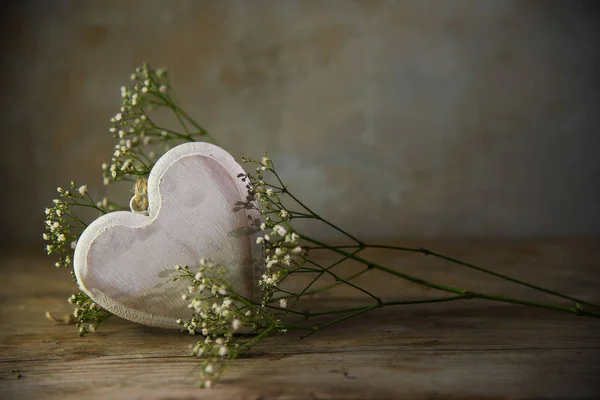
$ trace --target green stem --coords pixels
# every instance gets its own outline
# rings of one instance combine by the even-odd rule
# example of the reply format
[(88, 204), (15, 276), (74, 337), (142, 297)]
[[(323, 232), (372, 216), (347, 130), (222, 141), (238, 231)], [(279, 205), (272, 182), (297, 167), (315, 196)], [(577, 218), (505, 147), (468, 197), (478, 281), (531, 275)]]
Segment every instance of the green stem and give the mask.
[[(337, 281), (339, 281), (345, 284), (358, 290), (371, 297), (379, 303), (382, 301), (379, 298), (368, 291), (340, 277), (319, 264), (307, 258), (303, 257), (304, 260), (324, 270), (324, 272), (330, 275)], [(347, 258), (354, 258), (351, 254), (347, 253), (349, 257)]]
[(290, 192), (284, 184), (276, 171), (272, 160), (271, 163), (271, 170), (278, 181), (282, 188), (282, 192), (288, 195), (316, 219), (324, 223), (353, 240), (358, 244), (362, 246), (363, 242), (347, 232), (326, 220), (324, 219), (309, 208)]
[(531, 288), (535, 290), (549, 294), (594, 308), (600, 309), (600, 306), (564, 294), (519, 280), (469, 263), (428, 250), (424, 248), (415, 248), (395, 246), (375, 245), (366, 244), (365, 248), (374, 248), (398, 250), (420, 253), (426, 255), (430, 255), (437, 258), (445, 260), (449, 262), (464, 266), (499, 278), (508, 281)]
[[(336, 262), (330, 265), (323, 270), (315, 277), (313, 279), (296, 297), (296, 298), (290, 307), (291, 308), (294, 306), (301, 296), (303, 296), (318, 279), (325, 273), (334, 267), (340, 264), (349, 258), (347, 257), (349, 256), (345, 256)], [(361, 251), (361, 249), (359, 249), (352, 253), (354, 255)]]
[[(464, 295), (468, 298), (478, 298), (493, 301), (523, 305), (579, 315), (600, 318), (600, 314), (583, 310), (577, 307), (571, 308), (558, 306), (537, 302), (501, 296), (489, 295), (441, 285), (408, 275), (376, 263), (374, 263), (355, 255), (354, 256), (340, 249), (332, 248), (331, 251), (344, 255), (348, 255), (352, 259), (364, 264), (371, 268), (374, 268), (390, 274), (421, 285), (437, 289), (443, 291)], [(322, 246), (327, 246), (326, 244), (300, 234), (300, 237), (309, 242)]]
[[(330, 248), (330, 250), (339, 254), (344, 255), (367, 266), (367, 267), (377, 269), (402, 278), (408, 281), (443, 291), (458, 294), (465, 294), (465, 291), (460, 289), (434, 283), (397, 271), (379, 264), (365, 259), (359, 256), (348, 253), (340, 249), (334, 248)], [(323, 247), (329, 247), (326, 243), (310, 238), (304, 235), (300, 234), (300, 237), (305, 240)]]
[[(447, 302), (465, 299), (468, 297), (464, 295), (458, 295), (460, 296), (455, 296), (438, 298), (418, 300), (393, 301), (389, 302), (382, 302), (381, 307), (387, 306), (400, 305), (406, 305), (423, 304), (432, 303)], [(336, 310), (309, 314), (310, 317), (315, 316), (327, 315), (331, 314), (351, 312), (364, 309), (366, 307), (362, 307), (352, 308), (348, 309)]]
[[(328, 290), (338, 286), (345, 283), (344, 282), (340, 281), (339, 281), (310, 291), (308, 291), (303, 295), (306, 296), (317, 294)], [(344, 278), (345, 281), (350, 281), (367, 272), (371, 269), (370, 268), (366, 268), (348, 277)], [(287, 298), (294, 297), (296, 296), (285, 296)]]

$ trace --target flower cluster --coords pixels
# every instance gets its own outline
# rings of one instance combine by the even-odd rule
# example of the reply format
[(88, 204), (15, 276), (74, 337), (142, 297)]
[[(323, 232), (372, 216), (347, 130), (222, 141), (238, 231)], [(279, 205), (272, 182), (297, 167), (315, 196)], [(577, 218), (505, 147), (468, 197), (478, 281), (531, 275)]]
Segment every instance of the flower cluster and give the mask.
[[(279, 179), (272, 162), (266, 153), (262, 160), (255, 160), (248, 158), (242, 158), (243, 162), (255, 164), (255, 174), (244, 174), (239, 177), (246, 183), (248, 191), (254, 202), (258, 204), (258, 208), (263, 219), (259, 226), (261, 233), (256, 240), (257, 244), (262, 244), (265, 248), (265, 272), (258, 283), (264, 291), (263, 304), (269, 303), (278, 289), (280, 283), (292, 273), (303, 268), (306, 262), (302, 256), (303, 251), (299, 244), (300, 237), (292, 228), (291, 221), (299, 214), (288, 209), (282, 202), (282, 198), (286, 191), (282, 184), (278, 186), (266, 182), (266, 173)], [(280, 298), (280, 308), (287, 308), (287, 302), (286, 298)]]
[(76, 306), (73, 312), (73, 316), (74, 322), (79, 331), (79, 335), (82, 336), (89, 333), (94, 333), (98, 327), (100, 325), (107, 319), (109, 318), (111, 314), (96, 303), (84, 293), (72, 294), (68, 299), (68, 303)]
[(182, 299), (189, 302), (188, 306), (192, 311), (192, 317), (187, 320), (177, 320), (184, 330), (193, 335), (200, 332), (205, 338), (199, 341), (192, 347), (191, 355), (202, 358), (202, 386), (210, 387), (214, 381), (225, 370), (225, 360), (234, 358), (251, 347), (253, 339), (249, 339), (245, 336), (234, 335), (238, 332), (257, 333), (276, 326), (280, 322), (266, 313), (250, 299), (244, 298), (231, 289), (224, 278), (224, 268), (213, 264), (205, 259), (201, 259), (197, 270), (193, 271), (189, 266), (176, 266), (175, 270), (179, 273), (173, 280), (185, 279), (189, 281), (190, 285), (187, 292), (182, 295)]
[[(199, 126), (180, 109), (171, 96), (171, 91), (166, 68), (151, 69), (147, 64), (143, 64), (131, 75), (132, 87), (121, 86), (122, 108), (111, 120), (111, 126), (109, 130), (117, 140), (111, 162), (102, 164), (104, 184), (108, 185), (111, 181), (121, 180), (134, 181), (149, 174), (157, 158), (155, 150), (159, 149), (164, 152), (184, 141), (195, 141), (204, 136), (210, 138), (204, 129)], [(184, 133), (158, 125), (152, 118), (151, 110), (161, 107), (165, 107), (171, 110), (179, 120)]]
[(109, 211), (109, 204), (105, 200), (96, 205), (90, 196), (86, 185), (78, 186), (72, 181), (69, 189), (57, 188), (59, 195), (58, 199), (53, 200), (53, 205), (45, 210), (45, 231), (42, 236), (47, 241), (46, 250), (49, 255), (60, 255), (59, 259), (55, 264), (56, 267), (70, 267), (72, 264), (72, 254), (81, 231), (87, 226), (73, 211), (73, 207), (83, 207), (94, 208), (103, 214)]

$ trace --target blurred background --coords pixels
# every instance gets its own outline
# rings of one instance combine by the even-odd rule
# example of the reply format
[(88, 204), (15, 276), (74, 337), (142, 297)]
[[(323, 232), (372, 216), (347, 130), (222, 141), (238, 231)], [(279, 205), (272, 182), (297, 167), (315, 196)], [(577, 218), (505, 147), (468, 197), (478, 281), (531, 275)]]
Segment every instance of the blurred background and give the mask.
[(94, 198), (105, 195), (99, 164), (110, 159), (114, 140), (108, 131), (110, 118), (120, 109), (120, 86), (129, 84), (129, 74), (144, 61), (169, 68), (174, 89), (182, 106), (216, 138), (217, 142), (235, 156), (259, 157), (267, 149), (287, 183), (316, 211), (357, 235), (376, 239), (598, 236), (600, 231), (599, 83), (598, 8), (594, 1), (333, 1), (60, 1), (26, 0), (5, 9), (2, 26), (1, 63), (1, 231), (3, 247), (36, 244), (42, 252), (43, 209), (56, 195), (55, 187), (72, 181), (87, 183)]

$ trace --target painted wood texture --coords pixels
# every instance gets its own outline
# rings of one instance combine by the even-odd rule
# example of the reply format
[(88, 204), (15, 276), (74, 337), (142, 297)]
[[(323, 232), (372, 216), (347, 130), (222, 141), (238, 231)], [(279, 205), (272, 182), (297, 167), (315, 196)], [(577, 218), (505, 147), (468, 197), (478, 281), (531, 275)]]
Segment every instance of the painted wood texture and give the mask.
[(238, 176), (243, 170), (226, 150), (207, 143), (186, 143), (173, 148), (158, 160), (148, 179), (148, 216), (129, 212), (115, 212), (100, 217), (87, 227), (77, 244), (74, 260), (75, 271), (79, 285), (96, 302), (113, 313), (129, 320), (152, 326), (177, 328), (176, 319), (189, 317), (185, 301), (173, 294), (187, 292), (187, 282), (173, 281), (167, 278), (175, 275), (174, 265), (186, 265), (196, 269), (203, 257), (226, 268), (228, 280), (237, 292), (247, 297), (253, 297), (254, 269), (260, 268), (260, 248), (256, 245), (253, 222), (259, 215), (256, 210), (240, 207), (239, 203), (246, 201), (248, 195), (246, 185)]
[[(5, 399), (238, 399), (456, 399), (460, 398), (479, 399), (596, 399), (600, 397), (600, 320), (475, 300), (425, 306), (403, 306), (378, 310), (324, 330), (301, 341), (294, 332), (266, 341), (247, 356), (234, 362), (219, 384), (211, 390), (196, 389), (197, 361), (186, 356), (189, 345), (199, 339), (182, 333), (140, 325), (116, 318), (110, 320), (93, 336), (79, 338), (74, 327), (54, 323), (44, 318), (44, 311), (68, 312), (67, 296), (74, 290), (66, 270), (56, 270), (48, 259), (29, 255), (23, 251), (2, 254), (0, 354), (0, 398)], [(593, 301), (600, 302), (600, 240), (466, 241), (401, 243), (426, 247)], [(404, 271), (487, 292), (526, 295), (529, 290), (498, 281), (428, 257), (389, 251), (371, 251), (366, 255)], [(416, 298), (436, 294), (379, 274), (362, 276), (359, 283), (379, 292), (384, 299)], [(342, 288), (334, 293), (311, 299), (312, 306), (322, 309), (363, 304), (369, 300), (350, 288)], [(351, 273), (359, 267), (350, 262), (339, 267)], [(548, 296), (532, 295), (531, 299), (550, 300)]]

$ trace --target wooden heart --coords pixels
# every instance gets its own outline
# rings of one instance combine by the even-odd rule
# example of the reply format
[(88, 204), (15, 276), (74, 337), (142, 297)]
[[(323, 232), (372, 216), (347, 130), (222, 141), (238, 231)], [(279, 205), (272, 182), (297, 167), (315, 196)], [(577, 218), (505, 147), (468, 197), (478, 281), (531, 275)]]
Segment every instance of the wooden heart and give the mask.
[(259, 218), (257, 211), (236, 207), (236, 203), (247, 200), (247, 188), (238, 176), (243, 170), (230, 154), (217, 146), (206, 143), (186, 143), (173, 148), (160, 158), (152, 170), (148, 180), (148, 215), (122, 211), (110, 213), (100, 217), (87, 227), (77, 243), (74, 258), (74, 268), (79, 287), (101, 306), (116, 315), (135, 322), (158, 327), (177, 328), (176, 319), (189, 316), (187, 302), (180, 298), (187, 289), (187, 283), (172, 281), (175, 265), (188, 265), (196, 268), (203, 257), (227, 268), (227, 279), (239, 294), (252, 298), (256, 289), (254, 276), (261, 269), (262, 249), (257, 244), (252, 222)]

